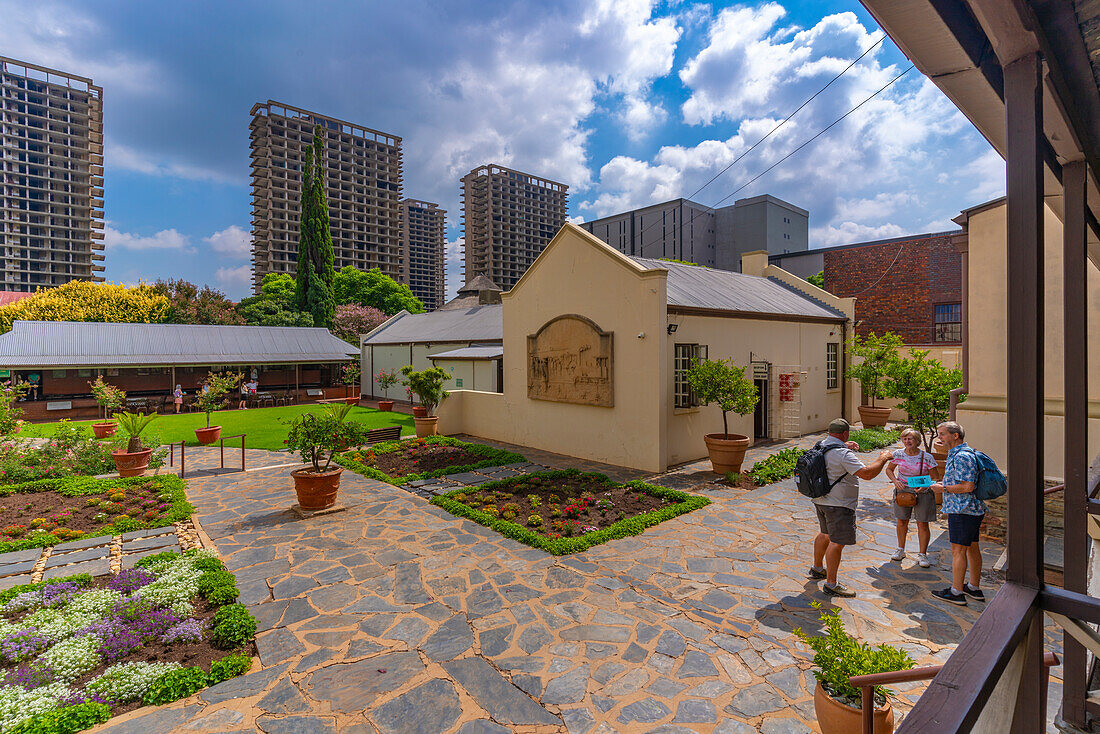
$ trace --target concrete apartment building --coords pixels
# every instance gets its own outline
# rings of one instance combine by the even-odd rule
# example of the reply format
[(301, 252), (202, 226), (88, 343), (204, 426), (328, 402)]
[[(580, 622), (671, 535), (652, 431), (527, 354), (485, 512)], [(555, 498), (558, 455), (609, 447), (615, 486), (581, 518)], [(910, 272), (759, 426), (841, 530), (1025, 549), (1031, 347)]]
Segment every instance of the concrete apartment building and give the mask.
[(428, 311), (433, 311), (443, 306), (445, 294), (444, 255), (446, 238), (445, 231), (445, 210), (439, 208), (437, 204), (413, 199), (404, 199), (402, 203), (402, 250), (407, 269), (408, 286)]
[(76, 280), (102, 281), (104, 254), (102, 88), (93, 84), (91, 79), (0, 56), (0, 290), (27, 292)]
[(534, 261), (566, 221), (567, 185), (493, 164), (488, 164), (474, 169), (463, 177), (462, 184), (465, 259), (463, 274), (466, 281), (478, 275), (485, 275), (504, 290), (510, 289)]
[(269, 273), (294, 273), (296, 269), (302, 167), (305, 153), (312, 140), (315, 126), (321, 126), (325, 137), (325, 174), (336, 270), (349, 265), (364, 270), (376, 267), (399, 282), (407, 283), (401, 219), (402, 158), (401, 137), (270, 100), (252, 106), (250, 127), (252, 192), (253, 268), (254, 288), (258, 292), (263, 276)]
[(732, 271), (740, 271), (742, 253), (766, 249), (770, 253), (796, 252), (808, 249), (808, 211), (767, 194), (735, 201), (732, 205), (715, 209), (687, 199), (677, 199), (583, 223), (581, 227), (627, 255), (641, 257), (674, 259)]

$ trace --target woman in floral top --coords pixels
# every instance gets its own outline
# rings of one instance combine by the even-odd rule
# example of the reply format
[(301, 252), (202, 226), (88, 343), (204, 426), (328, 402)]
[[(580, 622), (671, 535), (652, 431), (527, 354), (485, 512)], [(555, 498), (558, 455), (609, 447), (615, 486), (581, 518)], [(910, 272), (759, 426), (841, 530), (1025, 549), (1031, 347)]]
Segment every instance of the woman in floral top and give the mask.
[[(930, 471), (936, 467), (936, 459), (921, 448), (922, 435), (912, 428), (903, 431), (900, 438), (904, 448), (894, 451), (892, 460), (886, 465), (886, 474), (894, 484), (894, 508), (898, 545), (897, 549), (891, 557), (893, 561), (900, 561), (906, 557), (905, 547), (910, 518), (916, 521), (919, 547), (917, 562), (920, 567), (927, 568), (931, 566), (927, 551), (930, 540), (930, 523), (936, 519), (935, 497), (930, 487), (910, 488), (907, 481), (911, 477), (930, 476)], [(901, 506), (895, 501), (900, 491), (916, 493), (917, 502), (916, 506)]]

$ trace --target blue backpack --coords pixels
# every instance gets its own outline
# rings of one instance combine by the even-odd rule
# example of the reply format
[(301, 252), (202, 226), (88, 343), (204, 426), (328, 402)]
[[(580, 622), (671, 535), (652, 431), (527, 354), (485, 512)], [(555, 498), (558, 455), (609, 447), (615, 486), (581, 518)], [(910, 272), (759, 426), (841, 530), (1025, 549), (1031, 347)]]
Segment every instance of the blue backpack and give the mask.
[(983, 452), (967, 447), (967, 448), (975, 457), (978, 469), (978, 476), (974, 492), (976, 498), (983, 501), (995, 499), (1007, 493), (1007, 481), (1005, 476), (990, 457)]

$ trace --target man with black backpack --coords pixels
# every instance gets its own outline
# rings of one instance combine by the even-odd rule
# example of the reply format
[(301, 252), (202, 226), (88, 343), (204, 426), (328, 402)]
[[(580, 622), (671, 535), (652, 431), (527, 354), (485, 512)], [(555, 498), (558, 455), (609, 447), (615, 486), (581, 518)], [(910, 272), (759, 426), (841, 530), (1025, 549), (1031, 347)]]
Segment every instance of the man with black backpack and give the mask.
[(892, 458), (892, 452), (884, 451), (869, 466), (865, 466), (853, 450), (856, 444), (848, 441), (850, 426), (845, 419), (837, 418), (828, 425), (828, 436), (803, 454), (796, 469), (796, 480), (801, 493), (813, 499), (820, 530), (814, 541), (814, 561), (809, 570), (809, 576), (814, 579), (826, 579), (822, 589), (828, 595), (840, 597), (854, 597), (856, 593), (836, 581), (844, 545), (856, 544), (855, 512), (858, 504), (859, 479), (868, 480), (875, 478)]

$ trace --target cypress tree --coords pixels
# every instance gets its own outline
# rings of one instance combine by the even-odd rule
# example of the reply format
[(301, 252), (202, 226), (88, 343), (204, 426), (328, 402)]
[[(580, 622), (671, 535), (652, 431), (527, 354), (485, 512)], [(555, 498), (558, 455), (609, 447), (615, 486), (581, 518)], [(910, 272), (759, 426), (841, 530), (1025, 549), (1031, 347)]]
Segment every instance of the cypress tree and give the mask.
[(321, 127), (316, 126), (312, 144), (307, 150), (302, 182), (298, 253), (295, 294), (299, 309), (312, 315), (315, 326), (330, 327), (335, 310), (334, 281), (334, 257), (327, 200), (324, 185), (323, 144)]

